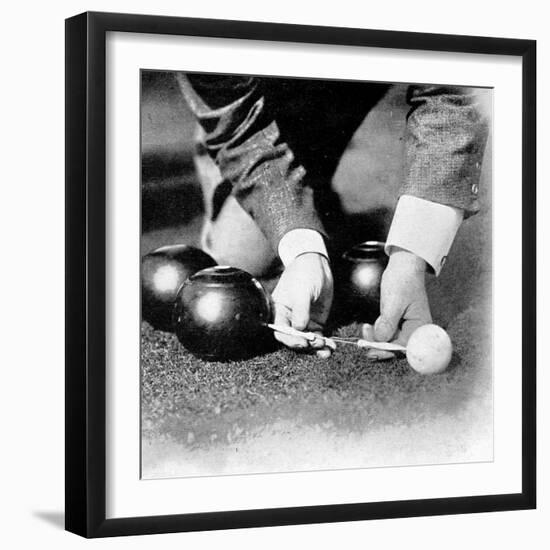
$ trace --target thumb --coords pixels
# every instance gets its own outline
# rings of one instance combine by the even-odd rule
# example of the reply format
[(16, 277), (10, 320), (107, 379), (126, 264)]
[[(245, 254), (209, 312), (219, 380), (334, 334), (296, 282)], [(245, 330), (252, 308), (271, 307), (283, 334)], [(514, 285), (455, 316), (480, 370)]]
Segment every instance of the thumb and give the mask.
[(376, 321), (374, 327), (374, 336), (377, 341), (390, 341), (397, 331), (399, 322), (401, 319), (403, 313), (402, 309), (393, 304), (386, 305), (381, 302), (381, 314)]
[(426, 320), (411, 319), (413, 320), (406, 320), (404, 321), (398, 336), (395, 341), (397, 343), (406, 346), (409, 339), (411, 335), (415, 330), (421, 326), (430, 322), (430, 320), (426, 321)]
[(375, 322), (374, 330), (375, 340), (379, 341), (384, 342), (390, 341), (397, 330), (397, 326), (398, 322), (392, 318), (381, 315)]
[(311, 298), (308, 293), (300, 292), (295, 298), (292, 305), (291, 323), (293, 328), (300, 330), (305, 330), (308, 325), (310, 317)]

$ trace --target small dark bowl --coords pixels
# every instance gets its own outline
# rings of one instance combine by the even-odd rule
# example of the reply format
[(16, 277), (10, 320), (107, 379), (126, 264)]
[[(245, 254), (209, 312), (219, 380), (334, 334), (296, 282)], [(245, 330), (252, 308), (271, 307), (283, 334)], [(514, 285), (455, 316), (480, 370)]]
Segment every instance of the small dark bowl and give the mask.
[(213, 258), (200, 249), (185, 245), (172, 245), (162, 247), (144, 256), (141, 263), (141, 283), (142, 317), (156, 329), (167, 331), (172, 331), (172, 313), (177, 293), (185, 281), (192, 275), (198, 271), (217, 264)]
[(351, 319), (363, 322), (374, 322), (379, 315), (380, 301), (380, 288), (382, 276), (388, 262), (388, 258), (384, 251), (385, 243), (377, 241), (366, 241), (351, 248), (342, 255), (337, 281), (339, 298)]

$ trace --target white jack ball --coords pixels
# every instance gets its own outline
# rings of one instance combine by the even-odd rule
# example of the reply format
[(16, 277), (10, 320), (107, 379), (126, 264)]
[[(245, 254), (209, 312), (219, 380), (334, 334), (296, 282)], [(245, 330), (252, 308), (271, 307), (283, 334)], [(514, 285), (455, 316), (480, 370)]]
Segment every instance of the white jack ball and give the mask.
[(446, 369), (450, 362), (452, 355), (452, 344), (449, 336), (444, 329), (434, 324), (428, 324), (420, 327), (412, 333), (407, 343), (406, 356), (409, 364), (413, 369), (421, 374), (434, 374), (442, 372)]

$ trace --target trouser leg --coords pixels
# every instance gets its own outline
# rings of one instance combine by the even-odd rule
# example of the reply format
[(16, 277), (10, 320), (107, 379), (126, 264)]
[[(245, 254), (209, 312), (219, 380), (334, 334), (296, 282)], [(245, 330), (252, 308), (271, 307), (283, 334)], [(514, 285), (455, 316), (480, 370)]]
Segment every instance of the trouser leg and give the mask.
[(198, 125), (195, 137), (197, 142), (196, 153), (194, 157), (195, 170), (202, 189), (205, 213), (203, 226), (201, 232), (201, 248), (208, 253), (221, 265), (230, 265), (244, 270), (257, 277), (271, 276), (278, 268), (278, 257), (256, 223), (232, 195), (227, 195), (216, 201), (216, 190), (220, 195), (220, 186), (223, 185), (221, 173), (215, 163), (201, 145), (205, 133)]
[[(337, 194), (332, 191), (330, 184), (340, 158), (351, 137), (368, 112), (386, 91), (388, 85), (289, 79), (202, 76), (188, 75), (195, 89), (186, 98), (208, 132), (209, 113), (221, 109), (260, 86), (283, 137), (296, 157), (306, 168), (309, 185), (314, 189), (316, 209), (331, 237), (345, 231), (345, 223)], [(212, 160), (206, 153), (197, 155), (196, 166), (204, 192), (207, 216), (203, 234), (203, 245), (217, 260), (244, 268), (257, 275), (265, 272), (276, 259), (276, 251), (271, 247), (254, 221), (240, 206), (231, 193), (231, 185), (223, 181)], [(241, 113), (235, 108), (231, 123), (237, 123)], [(208, 134), (210, 144), (217, 143), (215, 134)]]

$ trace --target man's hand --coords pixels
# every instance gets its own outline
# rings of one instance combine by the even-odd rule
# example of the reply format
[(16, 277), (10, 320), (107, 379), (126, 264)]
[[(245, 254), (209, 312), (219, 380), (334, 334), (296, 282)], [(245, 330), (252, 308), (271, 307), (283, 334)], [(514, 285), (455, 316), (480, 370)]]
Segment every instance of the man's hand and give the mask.
[[(384, 342), (393, 341), (405, 346), (413, 331), (417, 328), (432, 321), (428, 299), (425, 287), (426, 262), (414, 254), (405, 250), (399, 249), (392, 252), (381, 282), (380, 316), (376, 321), (373, 334), (368, 325), (363, 328), (363, 337), (368, 338), (374, 336), (375, 340)], [(370, 349), (368, 353), (369, 357), (379, 359), (387, 359), (393, 357), (394, 353)]]
[[(332, 304), (333, 294), (333, 278), (328, 261), (323, 255), (316, 253), (306, 253), (298, 256), (286, 267), (272, 295), (275, 312), (274, 324), (290, 326), (298, 330), (315, 332), (321, 335)], [(308, 343), (307, 339), (279, 333), (275, 333), (275, 338), (288, 347), (299, 349), (311, 348), (317, 350), (317, 354), (322, 357), (328, 357), (331, 351), (324, 347), (324, 340), (320, 338)]]

